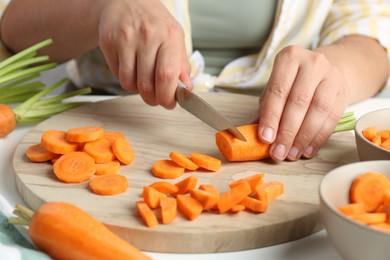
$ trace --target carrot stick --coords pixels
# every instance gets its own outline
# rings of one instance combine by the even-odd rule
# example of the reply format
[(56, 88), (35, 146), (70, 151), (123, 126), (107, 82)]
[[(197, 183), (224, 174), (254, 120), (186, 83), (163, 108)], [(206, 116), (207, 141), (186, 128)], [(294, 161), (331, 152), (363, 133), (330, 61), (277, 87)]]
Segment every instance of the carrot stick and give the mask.
[(87, 142), (83, 147), (83, 151), (90, 155), (95, 161), (97, 163), (106, 163), (114, 160), (116, 157), (112, 150), (112, 146), (110, 141), (103, 138)]
[(187, 193), (191, 190), (195, 188), (198, 181), (198, 179), (197, 178), (193, 176), (190, 176), (174, 184), (179, 188), (178, 191), (176, 193), (172, 194), (173, 196), (182, 195)]
[(178, 192), (179, 188), (178, 186), (169, 182), (163, 181), (157, 181), (159, 182), (155, 182), (148, 186), (152, 187), (158, 191), (167, 195), (168, 194), (173, 194), (177, 192)]
[(33, 145), (29, 146), (27, 150), (25, 152), (26, 156), (28, 157), (31, 162), (44, 162), (49, 161), (53, 159), (58, 157), (58, 154), (53, 153), (46, 150), (41, 143), (40, 143)]
[(253, 198), (252, 197), (246, 196), (245, 198), (241, 200), (240, 204), (245, 206), (245, 208), (250, 210), (254, 212), (262, 213), (266, 212), (266, 211), (268, 207), (268, 202)]
[(116, 174), (108, 174), (110, 175), (105, 175), (97, 176), (92, 179), (89, 184), (90, 189), (96, 194), (105, 196), (110, 195), (114, 195), (123, 193), (127, 190), (128, 186), (128, 182), (126, 177), (122, 175)]
[(145, 224), (150, 228), (154, 227), (154, 226), (158, 225), (158, 221), (156, 216), (154, 213), (144, 201), (137, 201), (136, 204), (137, 210)]
[(386, 176), (380, 173), (374, 172), (366, 172), (355, 179), (352, 184), (350, 188), (350, 201), (353, 203), (362, 202), (365, 204), (365, 208), (367, 212), (373, 212), (377, 207), (383, 203), (383, 199), (384, 195), (386, 189), (390, 189), (390, 183)]
[(162, 197), (166, 197), (166, 195), (158, 191), (152, 187), (150, 186), (145, 186), (143, 190), (142, 196), (146, 204), (152, 209), (154, 209), (160, 206), (160, 201)]
[(122, 138), (117, 138), (114, 142), (112, 146), (112, 149), (117, 159), (122, 163), (126, 165), (129, 165), (134, 159), (134, 151), (132, 147), (129, 142), (125, 141), (127, 140)]
[(96, 173), (94, 174), (98, 175), (113, 174), (114, 174), (118, 172), (120, 168), (120, 163), (118, 162), (120, 161), (115, 160), (105, 163), (99, 163), (95, 164), (96, 168)]
[(73, 151), (77, 151), (78, 149), (78, 145), (77, 143), (73, 143), (66, 140), (66, 132), (61, 130), (47, 130), (42, 134), (41, 138), (41, 142), (45, 148), (46, 149), (51, 152), (59, 154), (65, 154)]
[(191, 196), (192, 197), (197, 200), (202, 204), (203, 208), (203, 210), (208, 210), (214, 208), (217, 203), (219, 199), (219, 195), (206, 191), (198, 189), (192, 189), (189, 191)]
[(259, 200), (264, 201), (268, 203), (284, 193), (284, 187), (283, 183), (276, 181), (269, 181), (271, 182), (266, 182), (259, 185), (257, 187), (255, 191), (255, 197)]
[(163, 159), (165, 160), (160, 160), (154, 163), (151, 170), (152, 173), (155, 177), (167, 179), (175, 179), (179, 177), (184, 173), (185, 169), (186, 168), (181, 167), (171, 160), (167, 160)]
[(177, 204), (178, 208), (183, 214), (187, 219), (192, 220), (196, 219), (201, 213), (203, 210), (202, 204), (200, 202), (193, 198), (189, 196), (179, 194), (177, 197)]
[(176, 163), (180, 166), (188, 170), (189, 170), (193, 171), (198, 169), (199, 167), (198, 165), (193, 162), (190, 158), (183, 154), (173, 151), (169, 154), (170, 159)]
[(219, 150), (223, 157), (229, 161), (248, 161), (259, 160), (264, 159), (269, 157), (269, 144), (262, 143), (258, 137), (258, 124), (250, 124), (237, 127), (238, 130), (243, 134), (247, 141), (246, 142), (235, 138), (228, 132), (226, 130), (217, 132), (215, 136), (216, 140), (216, 144)]
[(191, 153), (191, 160), (200, 167), (207, 170), (216, 172), (221, 166), (221, 160), (205, 154), (195, 153)]
[(199, 187), (200, 190), (203, 190), (214, 194), (220, 196), (219, 190), (212, 184), (200, 184)]
[(360, 214), (357, 214), (348, 216), (350, 217), (356, 221), (366, 224), (373, 224), (384, 223), (386, 220), (386, 214), (384, 213), (364, 213)]
[(263, 183), (264, 173), (260, 173), (247, 177), (237, 180), (235, 180), (230, 183), (229, 182), (229, 187), (231, 188), (238, 184), (240, 182), (244, 181), (248, 181), (251, 187), (252, 192), (254, 192), (256, 190), (257, 186)]
[(235, 213), (245, 210), (246, 207), (245, 206), (241, 204), (238, 204), (234, 206), (229, 210), (229, 212), (234, 213)]
[(160, 200), (161, 216), (161, 220), (162, 224), (168, 224), (172, 222), (175, 218), (177, 214), (177, 203), (175, 199), (170, 197), (164, 196), (162, 196)]
[[(117, 236), (104, 225), (85, 211), (71, 204), (63, 202), (50, 202), (42, 205), (34, 212), (33, 212), (17, 204), (17, 210), (23, 213), (29, 223), (29, 234), (35, 246), (40, 250), (46, 253), (53, 259), (105, 259), (109, 260), (120, 259), (151, 259), (126, 241)], [(12, 224), (15, 219), (10, 219)]]
[(244, 181), (245, 182), (241, 182), (237, 185), (231, 189), (221, 195), (218, 202), (217, 203), (217, 207), (220, 213), (222, 214), (228, 211), (234, 206), (238, 204), (244, 198), (251, 193), (251, 188), (248, 182)]
[(67, 141), (72, 142), (88, 142), (96, 140), (102, 138), (104, 134), (103, 128), (96, 126), (83, 126), (81, 127), (71, 128), (67, 130), (66, 139)]
[(357, 203), (352, 203), (345, 205), (344, 205), (337, 207), (338, 210), (344, 214), (348, 216), (351, 215), (367, 213), (365, 209), (365, 204), (361, 202)]
[(377, 137), (377, 131), (376, 127), (368, 127), (362, 130), (362, 135), (367, 139), (371, 141), (375, 138), (376, 135)]
[(58, 179), (64, 182), (69, 183), (78, 183), (83, 182), (89, 179), (94, 175), (96, 171), (96, 167), (93, 158), (84, 152), (80, 152), (71, 152), (61, 156), (53, 165), (53, 170)]
[(6, 136), (14, 130), (16, 126), (16, 119), (13, 111), (8, 105), (4, 104), (0, 104), (0, 138), (2, 138)]

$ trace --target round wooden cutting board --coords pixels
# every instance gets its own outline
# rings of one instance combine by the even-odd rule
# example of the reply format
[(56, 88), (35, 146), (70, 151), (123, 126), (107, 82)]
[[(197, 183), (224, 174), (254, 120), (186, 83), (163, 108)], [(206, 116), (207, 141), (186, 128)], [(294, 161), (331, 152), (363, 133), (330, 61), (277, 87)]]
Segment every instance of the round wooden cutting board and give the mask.
[[(151, 107), (145, 104), (140, 97), (135, 95), (117, 98), (95, 103), (88, 104), (55, 116), (39, 124), (25, 135), (15, 151), (13, 163), (16, 174), (17, 189), (21, 196), (30, 207), (35, 209), (43, 203), (51, 201), (64, 201), (72, 203), (82, 208), (104, 223), (117, 234), (143, 251), (179, 253), (198, 253), (235, 251), (263, 247), (297, 239), (311, 234), (323, 228), (319, 210), (318, 187), (323, 176), (332, 169), (344, 164), (358, 161), (354, 138), (351, 133), (335, 133), (314, 159), (275, 163), (270, 160), (234, 163), (226, 161), (220, 154), (215, 144), (215, 130), (202, 122), (178, 106), (173, 110), (166, 110), (161, 107)], [(236, 214), (228, 214), (202, 213), (197, 219), (190, 221), (179, 214), (171, 224), (147, 228), (143, 223), (136, 210), (135, 202), (140, 200), (143, 187), (159, 180), (150, 173), (150, 168), (155, 161), (169, 158), (170, 151), (177, 151), (188, 155), (192, 152), (204, 153), (222, 159), (222, 168), (217, 172), (196, 171), (185, 173), (181, 178), (167, 181), (175, 183), (192, 174), (199, 179), (198, 184), (211, 183), (217, 186), (221, 192), (226, 191), (230, 181), (262, 172), (266, 173), (264, 181), (278, 180), (284, 183), (285, 193), (270, 204), (266, 213), (256, 214), (243, 211)], [(43, 132), (50, 129), (64, 130), (85, 125), (99, 125), (107, 131), (119, 131), (124, 133), (135, 150), (135, 159), (131, 165), (121, 166), (119, 174), (125, 175), (128, 179), (129, 187), (126, 193), (113, 196), (101, 196), (93, 194), (88, 188), (88, 182), (80, 184), (66, 184), (57, 180), (49, 163), (30, 163), (24, 153), (30, 145), (38, 143)], [(258, 97), (235, 94), (219, 93), (205, 93), (200, 95), (234, 124), (239, 125), (250, 123), (256, 112), (258, 104)]]

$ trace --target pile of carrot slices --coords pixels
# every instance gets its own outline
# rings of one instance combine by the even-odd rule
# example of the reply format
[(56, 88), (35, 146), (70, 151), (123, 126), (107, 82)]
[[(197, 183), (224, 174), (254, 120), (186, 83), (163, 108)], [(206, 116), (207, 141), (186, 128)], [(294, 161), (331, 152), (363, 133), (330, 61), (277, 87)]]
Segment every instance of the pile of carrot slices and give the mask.
[(368, 128), (363, 129), (362, 133), (365, 138), (370, 141), (374, 144), (386, 149), (390, 150), (390, 129), (388, 129), (376, 130), (378, 129), (374, 126), (370, 127), (366, 127)]
[(24, 152), (31, 162), (45, 162), (50, 161), (53, 165), (53, 171), (58, 180), (67, 183), (80, 183), (90, 180), (89, 185), (92, 192), (101, 195), (113, 195), (125, 192), (128, 186), (127, 177), (118, 174), (121, 165), (129, 165), (134, 159), (134, 152), (132, 147), (122, 132), (106, 132), (102, 127), (94, 126), (81, 126), (83, 127), (71, 128), (66, 131), (62, 130), (47, 130), (42, 134), (40, 143), (32, 145)]
[(339, 206), (338, 210), (345, 215), (358, 222), (380, 230), (390, 232), (390, 181), (384, 174), (377, 172), (365, 172), (357, 177), (353, 182), (350, 188), (349, 195), (350, 204)]
[(236, 213), (244, 210), (254, 213), (263, 213), (267, 211), (269, 203), (284, 193), (284, 187), (283, 183), (276, 181), (263, 182), (264, 173), (260, 173), (231, 182), (227, 191), (221, 193), (215, 185), (211, 184), (198, 184), (198, 179), (191, 175), (175, 183), (164, 181), (158, 181), (149, 185), (144, 187), (142, 195), (143, 199), (136, 202), (136, 206), (139, 214), (147, 227), (151, 228), (160, 224), (168, 224), (174, 221), (179, 211), (186, 219), (193, 221), (199, 217), (202, 212), (208, 212), (220, 214), (229, 213)]

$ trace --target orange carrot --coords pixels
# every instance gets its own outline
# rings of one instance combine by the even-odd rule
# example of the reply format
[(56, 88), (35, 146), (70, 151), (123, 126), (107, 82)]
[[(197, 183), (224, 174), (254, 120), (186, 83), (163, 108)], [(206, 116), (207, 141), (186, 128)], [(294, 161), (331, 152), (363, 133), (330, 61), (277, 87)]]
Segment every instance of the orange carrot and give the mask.
[(190, 176), (174, 184), (179, 188), (177, 192), (172, 195), (176, 196), (180, 194), (182, 195), (187, 193), (191, 190), (194, 189), (198, 181), (198, 179), (197, 178), (193, 176)]
[(114, 141), (118, 138), (126, 139), (126, 136), (121, 132), (115, 132), (105, 131), (103, 135), (103, 139), (104, 138), (108, 140), (112, 143), (114, 143)]
[(134, 151), (132, 147), (129, 142), (125, 141), (127, 140), (122, 138), (117, 138), (114, 142), (112, 146), (113, 151), (117, 159), (121, 162), (126, 165), (130, 164), (134, 159)]
[(65, 154), (73, 151), (77, 151), (78, 149), (78, 145), (77, 143), (73, 143), (66, 140), (66, 132), (61, 130), (47, 130), (42, 134), (41, 138), (41, 142), (45, 148), (46, 149), (51, 152), (59, 154)]
[(229, 211), (231, 213), (235, 213), (245, 210), (246, 207), (244, 205), (240, 204), (236, 204), (236, 205), (232, 207)]
[(386, 220), (386, 214), (384, 213), (363, 213), (361, 214), (357, 214), (348, 216), (355, 220), (361, 223), (368, 224), (373, 224), (384, 223)]
[(191, 171), (198, 170), (199, 166), (193, 162), (190, 158), (183, 154), (173, 151), (169, 154), (170, 159), (176, 163), (180, 166), (189, 170), (193, 170)]
[(367, 213), (365, 209), (365, 204), (361, 202), (357, 203), (352, 203), (344, 205), (337, 207), (338, 210), (344, 214), (348, 216), (351, 215)]
[(169, 182), (163, 181), (157, 181), (159, 182), (155, 182), (148, 186), (152, 187), (158, 191), (165, 194), (173, 194), (177, 192), (178, 192), (179, 188), (178, 186)]
[(170, 197), (164, 196), (160, 199), (161, 216), (161, 220), (162, 224), (168, 224), (172, 222), (175, 218), (177, 214), (177, 203), (175, 199)]
[(367, 139), (371, 141), (375, 138), (376, 135), (377, 137), (377, 131), (376, 127), (368, 127), (362, 130), (362, 135)]
[(266, 182), (259, 185), (257, 187), (255, 191), (255, 195), (258, 200), (264, 201), (268, 203), (284, 193), (284, 188), (283, 183), (276, 181), (269, 181), (271, 182)]
[(146, 204), (152, 209), (154, 209), (160, 206), (160, 201), (162, 197), (166, 197), (166, 195), (158, 191), (152, 187), (150, 186), (145, 186), (143, 190), (142, 196)]
[[(50, 202), (42, 205), (34, 212), (17, 204), (18, 211), (22, 213), (24, 219), (30, 222), (28, 231), (32, 241), (37, 248), (46, 253), (53, 259), (105, 259), (109, 260), (120, 259), (151, 259), (126, 241), (117, 236), (104, 225), (88, 213), (80, 208), (68, 203), (62, 202)], [(10, 219), (11, 223), (15, 219)]]
[(191, 153), (191, 160), (200, 167), (207, 170), (216, 172), (221, 166), (221, 160), (220, 160), (216, 158), (205, 154), (195, 153)]
[(382, 138), (379, 136), (375, 136), (372, 141), (372, 143), (374, 143), (376, 145), (381, 146), (382, 144)]
[(200, 190), (203, 190), (214, 194), (219, 196), (220, 194), (218, 189), (212, 184), (200, 184), (199, 187)]
[(245, 206), (245, 208), (250, 210), (254, 212), (262, 213), (266, 212), (266, 211), (268, 207), (268, 202), (257, 199), (247, 196), (241, 200), (240, 204)]
[(366, 172), (355, 179), (352, 184), (350, 188), (350, 201), (353, 203), (362, 202), (365, 204), (365, 208), (367, 212), (373, 212), (377, 207), (383, 203), (383, 199), (384, 195), (386, 189), (390, 189), (390, 183), (386, 176), (380, 173), (376, 172)]
[(67, 130), (66, 136), (66, 140), (69, 142), (88, 142), (96, 140), (101, 138), (105, 135), (104, 134), (103, 128), (96, 126), (83, 126), (81, 127), (71, 128)]
[(219, 199), (219, 195), (199, 189), (192, 189), (189, 191), (191, 196), (192, 197), (197, 200), (202, 204), (203, 208), (203, 210), (208, 210), (213, 208), (217, 203)]
[(216, 140), (216, 144), (219, 150), (223, 157), (229, 161), (248, 161), (259, 160), (264, 159), (269, 157), (269, 144), (262, 143), (258, 137), (258, 124), (250, 124), (237, 127), (238, 130), (243, 134), (247, 141), (246, 142), (235, 138), (228, 132), (226, 130), (217, 132), (215, 136)]
[(241, 200), (251, 193), (251, 188), (249, 182), (245, 181), (241, 182), (237, 185), (231, 189), (221, 195), (217, 203), (217, 207), (219, 211), (221, 214), (226, 212), (230, 210), (233, 206), (237, 205)]
[(118, 162), (120, 161), (115, 160), (105, 163), (99, 163), (95, 164), (96, 168), (96, 173), (94, 174), (98, 175), (113, 174), (114, 174), (118, 172), (120, 168), (120, 163)]
[(163, 159), (165, 160), (160, 160), (154, 163), (151, 170), (152, 173), (155, 177), (167, 179), (174, 179), (179, 177), (184, 173), (185, 169), (186, 168), (181, 167), (171, 160), (169, 160)]
[(177, 204), (178, 208), (183, 214), (187, 219), (192, 220), (196, 219), (201, 213), (203, 210), (202, 204), (200, 202), (193, 198), (189, 196), (179, 194), (177, 197)]
[(112, 146), (110, 141), (106, 139), (102, 138), (96, 140), (85, 143), (84, 148), (83, 146), (83, 151), (90, 155), (94, 159), (96, 163), (106, 163), (114, 160), (116, 157), (112, 150)]
[(248, 181), (251, 187), (252, 192), (254, 192), (256, 190), (257, 186), (263, 183), (264, 173), (260, 173), (247, 177), (238, 180), (232, 181), (233, 182), (229, 183), (229, 187), (231, 188), (238, 184), (240, 182), (244, 181)]
[(16, 126), (16, 119), (13, 111), (8, 105), (4, 104), (0, 104), (0, 138), (2, 138), (6, 136), (14, 130)]
[(58, 157), (58, 154), (53, 153), (46, 150), (41, 143), (37, 143), (39, 144), (31, 145), (25, 152), (26, 156), (28, 157), (31, 162), (44, 162), (49, 161), (53, 159)]
[(95, 177), (90, 181), (89, 186), (92, 191), (96, 194), (105, 196), (110, 195), (114, 195), (123, 193), (127, 190), (128, 186), (128, 182), (126, 177), (122, 175), (116, 174), (109, 174), (107, 175), (103, 175)]
[(159, 224), (156, 216), (154, 213), (144, 201), (137, 201), (136, 204), (137, 209), (142, 219), (147, 226), (151, 228)]
[(69, 183), (78, 183), (83, 182), (89, 179), (94, 175), (96, 171), (96, 167), (93, 158), (84, 152), (80, 152), (76, 151), (77, 152), (71, 152), (61, 156), (53, 165), (53, 170), (58, 179), (64, 182)]
[(383, 142), (389, 138), (390, 136), (390, 130), (380, 130), (379, 132), (378, 130), (377, 136), (379, 136), (380, 137), (382, 142)]
[(381, 147), (386, 149), (390, 150), (390, 138), (387, 138), (386, 140), (381, 143)]

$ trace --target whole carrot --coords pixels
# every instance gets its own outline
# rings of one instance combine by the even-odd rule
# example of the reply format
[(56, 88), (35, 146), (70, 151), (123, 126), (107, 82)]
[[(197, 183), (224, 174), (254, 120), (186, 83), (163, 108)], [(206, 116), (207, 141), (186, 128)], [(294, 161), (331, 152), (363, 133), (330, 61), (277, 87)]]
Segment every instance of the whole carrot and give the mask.
[[(117, 259), (151, 259), (129, 243), (123, 240), (112, 232), (104, 225), (89, 214), (81, 209), (71, 204), (63, 202), (50, 202), (42, 205), (34, 212), (17, 204), (17, 209), (18, 215), (29, 217), (29, 234), (35, 246), (55, 259)], [(18, 222), (18, 218), (11, 218), (9, 222), (14, 224)]]

